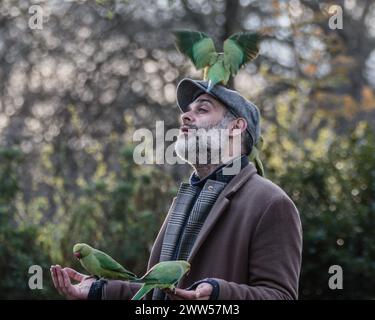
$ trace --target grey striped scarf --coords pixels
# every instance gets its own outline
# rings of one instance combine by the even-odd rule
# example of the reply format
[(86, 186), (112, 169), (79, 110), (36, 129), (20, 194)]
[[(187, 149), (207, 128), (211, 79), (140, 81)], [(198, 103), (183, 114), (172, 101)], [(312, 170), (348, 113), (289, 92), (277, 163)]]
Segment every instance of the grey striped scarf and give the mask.
[[(212, 177), (217, 180), (206, 179), (202, 190), (198, 186), (187, 183), (182, 183), (179, 188), (173, 208), (165, 232), (159, 261), (178, 260), (187, 260), (197, 237), (212, 207), (216, 201), (220, 193), (234, 176), (234, 175), (223, 174), (223, 169), (232, 165), (228, 164), (215, 172)], [(161, 290), (155, 289), (153, 293), (153, 300), (163, 300), (167, 297)], [(248, 163), (248, 159), (245, 155), (233, 161), (240, 161), (241, 168), (245, 167)]]
[[(197, 237), (202, 227), (207, 216), (220, 193), (226, 185), (226, 183), (212, 180), (207, 180), (203, 188), (194, 204), (194, 201), (200, 189), (199, 187), (191, 185), (187, 183), (182, 183), (179, 190), (175, 201), (175, 205), (171, 213), (170, 219), (166, 228), (160, 256), (160, 261), (177, 260), (187, 260)], [(153, 295), (153, 300), (161, 300), (165, 298), (165, 294), (160, 289), (155, 289)]]

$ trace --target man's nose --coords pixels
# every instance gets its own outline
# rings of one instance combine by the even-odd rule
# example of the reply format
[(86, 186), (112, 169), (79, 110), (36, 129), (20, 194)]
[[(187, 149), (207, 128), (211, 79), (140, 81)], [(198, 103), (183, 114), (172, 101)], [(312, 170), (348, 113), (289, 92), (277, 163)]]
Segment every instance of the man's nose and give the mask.
[(181, 117), (182, 124), (186, 124), (192, 122), (192, 117), (190, 113), (188, 112), (186, 112), (182, 114)]

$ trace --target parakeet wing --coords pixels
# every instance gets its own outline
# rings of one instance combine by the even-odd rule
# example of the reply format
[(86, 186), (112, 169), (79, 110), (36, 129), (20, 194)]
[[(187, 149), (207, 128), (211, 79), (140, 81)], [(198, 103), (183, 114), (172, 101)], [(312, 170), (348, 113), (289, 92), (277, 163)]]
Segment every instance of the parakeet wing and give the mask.
[(241, 67), (244, 64), (254, 59), (257, 55), (259, 51), (258, 44), (259, 44), (260, 36), (258, 33), (254, 33), (240, 32), (242, 33), (237, 33), (231, 36), (226, 40), (224, 42), (224, 61), (225, 65), (229, 67), (232, 75), (235, 75)]
[(194, 64), (198, 70), (210, 65), (214, 62), (217, 55), (214, 44), (213, 40), (204, 33), (203, 32), (191, 31), (187, 30), (185, 31), (175, 31), (174, 34), (176, 38), (176, 46), (179, 51), (184, 54), (188, 56)]
[(161, 277), (165, 277), (165, 274), (167, 274), (170, 272), (169, 269), (162, 267), (160, 267), (160, 263), (158, 263), (148, 270), (141, 279), (143, 279), (143, 281), (146, 281), (146, 279), (148, 283), (161, 283), (162, 281)]
[(103, 252), (95, 249), (94, 253), (93, 253), (100, 264), (100, 266), (104, 269), (116, 272), (129, 274), (135, 277), (135, 275), (129, 271), (127, 270), (117, 262), (111, 257)]
[(174, 283), (178, 281), (184, 274), (184, 270), (180, 265), (178, 261), (165, 261), (157, 264), (152, 267), (142, 278), (142, 279), (148, 283)]

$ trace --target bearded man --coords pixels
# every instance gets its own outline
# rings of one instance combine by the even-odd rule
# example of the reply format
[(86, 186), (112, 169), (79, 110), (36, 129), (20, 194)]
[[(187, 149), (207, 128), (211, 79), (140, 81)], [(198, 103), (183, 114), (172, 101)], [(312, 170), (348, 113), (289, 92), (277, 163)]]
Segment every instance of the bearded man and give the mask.
[[(187, 260), (191, 265), (191, 271), (181, 279), (173, 291), (155, 289), (144, 297), (148, 300), (195, 300), (220, 300), (297, 299), (302, 247), (302, 229), (298, 211), (293, 202), (281, 188), (262, 176), (264, 170), (257, 160), (256, 165), (249, 160), (249, 156), (261, 138), (259, 109), (238, 93), (218, 84), (208, 92), (206, 81), (183, 79), (177, 87), (177, 103), (182, 112), (180, 132), (175, 147), (177, 155), (187, 161), (194, 169), (188, 182), (182, 183), (153, 245), (148, 264), (148, 270), (160, 261), (177, 260)], [(78, 273), (72, 269), (53, 266), (51, 270), (53, 281), (60, 293), (71, 299), (130, 299), (140, 289), (140, 284), (114, 280), (94, 280)], [(71, 285), (70, 278), (79, 281), (79, 285)]]

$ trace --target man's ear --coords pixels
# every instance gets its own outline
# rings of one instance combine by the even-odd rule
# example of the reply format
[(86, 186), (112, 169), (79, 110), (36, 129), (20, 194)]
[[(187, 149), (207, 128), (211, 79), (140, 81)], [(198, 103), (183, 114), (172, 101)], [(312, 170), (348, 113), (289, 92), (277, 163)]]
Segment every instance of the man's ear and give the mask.
[(243, 118), (235, 118), (237, 119), (233, 120), (229, 128), (229, 136), (234, 136), (240, 134), (246, 130), (247, 128), (247, 123), (245, 119)]

